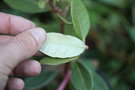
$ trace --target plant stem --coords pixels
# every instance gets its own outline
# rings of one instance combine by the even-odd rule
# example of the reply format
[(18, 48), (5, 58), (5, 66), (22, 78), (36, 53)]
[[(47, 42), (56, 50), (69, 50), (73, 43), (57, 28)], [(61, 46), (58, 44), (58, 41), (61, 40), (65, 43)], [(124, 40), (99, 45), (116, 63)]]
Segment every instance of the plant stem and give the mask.
[(70, 79), (71, 71), (70, 73), (69, 69), (64, 78), (64, 79), (57, 90), (64, 90), (66, 87)]
[(66, 7), (64, 8), (65, 10), (64, 11), (66, 12), (62, 12), (62, 9), (58, 7), (54, 4), (50, 1), (52, 0), (46, 0), (46, 1), (50, 7), (52, 11), (52, 12), (56, 13), (56, 14), (64, 23), (68, 24), (72, 24), (72, 22), (67, 21), (64, 17), (66, 16), (67, 12), (66, 8), (67, 10), (69, 7), (68, 8)]
[[(63, 8), (62, 9), (57, 7), (56, 5), (51, 2), (51, 0), (45, 0), (48, 4), (50, 7), (52, 11), (52, 12), (56, 13), (58, 17), (62, 20), (60, 24), (60, 29), (62, 34), (63, 33), (64, 35), (65, 29), (65, 24), (71, 24), (73, 23), (69, 22), (65, 19), (67, 17), (68, 9), (69, 11), (69, 6), (67, 6)], [(64, 79), (57, 90), (64, 90), (64, 89), (67, 85), (70, 79), (70, 73), (69, 69), (70, 67), (70, 63), (66, 63), (64, 66), (64, 75), (65, 75)]]
[(70, 67), (70, 62), (69, 62), (65, 64), (64, 69), (64, 75), (65, 73), (65, 76), (68, 71)]
[(52, 0), (45, 0), (48, 4), (53, 12), (55, 13), (59, 13), (61, 16), (61, 9), (59, 8), (50, 1)]
[(63, 22), (60, 23), (61, 33), (65, 34), (64, 33), (64, 29), (65, 23)]
[(73, 23), (66, 20), (66, 19), (61, 16), (62, 15), (57, 14), (58, 17), (67, 24), (71, 24)]

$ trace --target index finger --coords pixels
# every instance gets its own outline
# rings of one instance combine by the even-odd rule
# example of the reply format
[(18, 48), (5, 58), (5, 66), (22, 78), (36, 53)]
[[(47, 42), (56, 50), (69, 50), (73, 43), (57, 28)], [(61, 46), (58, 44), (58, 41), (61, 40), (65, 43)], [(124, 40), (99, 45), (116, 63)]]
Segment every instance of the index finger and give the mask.
[(28, 20), (18, 16), (8, 14), (2, 13), (0, 11), (0, 33), (7, 34), (15, 35), (22, 32), (30, 29), (35, 27), (35, 24), (32, 22)]

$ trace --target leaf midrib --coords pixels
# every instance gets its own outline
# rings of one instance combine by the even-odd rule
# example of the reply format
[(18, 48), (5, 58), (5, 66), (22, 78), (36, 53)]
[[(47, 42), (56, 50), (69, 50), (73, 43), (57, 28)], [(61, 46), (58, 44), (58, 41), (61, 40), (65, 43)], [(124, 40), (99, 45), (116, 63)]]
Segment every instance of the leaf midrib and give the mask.
[[(85, 47), (81, 46), (69, 45), (63, 44), (51, 43), (47, 43), (49, 44), (61, 46), (70, 47), (71, 47), (75, 48), (73, 47), (77, 48), (84, 48), (82, 49), (86, 48), (85, 43), (84, 46)], [(46, 45), (47, 45), (47, 44), (46, 43)]]
[(77, 69), (80, 74), (81, 78), (82, 83), (83, 81), (83, 85), (85, 88), (85, 90), (87, 90), (87, 87), (85, 86), (85, 82), (83, 78), (83, 74), (81, 73), (81, 69), (80, 71), (78, 64), (77, 67)]

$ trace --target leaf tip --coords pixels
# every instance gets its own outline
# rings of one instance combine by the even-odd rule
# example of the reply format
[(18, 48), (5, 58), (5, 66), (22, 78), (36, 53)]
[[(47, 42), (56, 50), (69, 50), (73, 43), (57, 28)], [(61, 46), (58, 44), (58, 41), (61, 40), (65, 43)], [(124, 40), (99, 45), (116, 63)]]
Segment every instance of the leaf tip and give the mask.
[(90, 48), (86, 45), (85, 44), (85, 49), (88, 50)]

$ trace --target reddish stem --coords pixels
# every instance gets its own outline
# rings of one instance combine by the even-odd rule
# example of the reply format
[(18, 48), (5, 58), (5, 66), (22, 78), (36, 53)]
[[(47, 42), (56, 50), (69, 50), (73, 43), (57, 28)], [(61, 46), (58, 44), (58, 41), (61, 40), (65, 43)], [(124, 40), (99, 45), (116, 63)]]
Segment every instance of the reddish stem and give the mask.
[[(70, 63), (66, 63), (68, 64), (65, 64), (64, 72), (65, 76), (64, 79), (57, 90), (64, 90), (68, 83), (70, 79), (70, 73), (69, 69), (70, 67)], [(48, 4), (53, 12), (56, 13), (57, 13), (63, 17), (66, 17), (68, 9), (67, 7), (63, 9), (65, 10), (62, 12), (62, 9), (58, 7), (51, 2), (51, 0), (45, 0)], [(64, 33), (65, 31), (65, 22), (62, 21), (60, 25), (61, 31), (61, 33)]]
[(64, 78), (64, 79), (57, 90), (64, 90), (66, 87), (70, 79), (71, 72), (69, 71), (68, 71)]
[(45, 0), (51, 8), (51, 9), (54, 13), (58, 13), (61, 14), (61, 9), (54, 5), (51, 1), (52, 0)]
[(63, 22), (61, 22), (61, 33), (65, 33), (64, 32), (65, 23)]
[(64, 74), (65, 76), (70, 68), (70, 64), (72, 63), (69, 62), (67, 63), (65, 63), (64, 69), (63, 73), (64, 71)]

